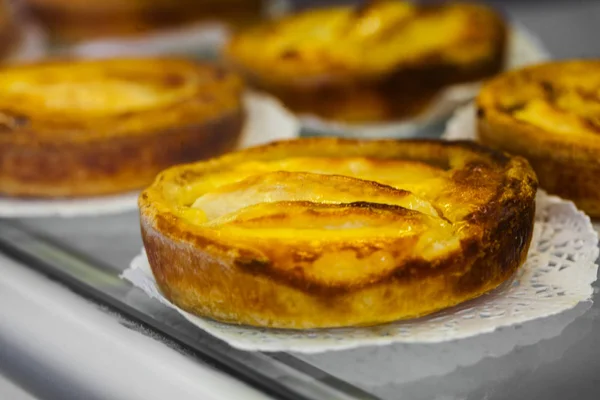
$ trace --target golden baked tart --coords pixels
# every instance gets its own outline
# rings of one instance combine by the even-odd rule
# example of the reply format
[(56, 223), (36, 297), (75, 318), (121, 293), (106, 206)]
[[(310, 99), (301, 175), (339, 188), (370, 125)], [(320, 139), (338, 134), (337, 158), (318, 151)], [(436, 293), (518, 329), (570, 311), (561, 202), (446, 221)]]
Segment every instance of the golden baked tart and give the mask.
[(225, 50), (225, 58), (248, 78), (253, 85), (277, 96), (290, 108), (298, 113), (317, 115), (327, 119), (349, 122), (374, 122), (396, 120), (417, 115), (427, 106), (442, 89), (452, 84), (477, 81), (495, 74), (503, 68), (506, 36), (506, 25), (498, 14), (486, 6), (466, 3), (447, 3), (432, 5), (419, 5), (406, 1), (369, 1), (358, 7), (344, 6), (311, 10), (253, 27), (234, 36)]
[(541, 187), (551, 193), (574, 201), (578, 207), (594, 217), (600, 217), (600, 186), (597, 181), (600, 176), (600, 59), (552, 62), (506, 73), (494, 79), (484, 86), (477, 100), (478, 112), (478, 134), (480, 142), (502, 150), (526, 157), (536, 171)]
[(324, 138), (315, 138), (276, 143), (243, 151), (203, 162), (166, 169), (139, 198), (142, 234), (151, 269), (162, 292), (171, 302), (192, 313), (230, 323), (293, 329), (362, 326), (425, 315), (481, 295), (503, 283), (525, 260), (532, 233), (535, 208), (536, 178), (527, 161), (468, 142), (423, 141), (361, 141)]
[(245, 24), (259, 18), (264, 8), (264, 0), (105, 0), (101, 1), (85, 0), (26, 0), (35, 16), (47, 26), (54, 39), (61, 42), (69, 42), (106, 37), (128, 36), (142, 34), (158, 30), (179, 27), (198, 22), (223, 22), (234, 25)]
[(240, 78), (215, 67), (184, 60), (183, 59), (122, 59), (95, 61), (52, 62), (0, 68), (0, 194), (9, 196), (66, 197), (112, 194), (142, 188), (152, 182), (158, 172), (172, 165), (207, 158), (233, 149), (241, 132), (244, 116), (240, 98), (243, 87)]

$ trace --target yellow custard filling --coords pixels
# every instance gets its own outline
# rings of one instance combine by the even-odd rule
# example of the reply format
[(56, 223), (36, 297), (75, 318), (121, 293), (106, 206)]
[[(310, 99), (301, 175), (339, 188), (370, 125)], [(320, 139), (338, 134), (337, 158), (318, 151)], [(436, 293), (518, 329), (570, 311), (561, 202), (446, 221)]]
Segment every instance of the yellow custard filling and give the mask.
[(138, 111), (150, 108), (163, 107), (193, 95), (198, 79), (192, 74), (186, 74), (179, 71), (168, 74), (150, 69), (142, 74), (139, 62), (132, 62), (132, 65), (122, 63), (82, 64), (66, 69), (62, 66), (38, 66), (34, 69), (24, 68), (5, 71), (0, 75), (0, 108), (12, 110), (17, 113), (41, 115), (58, 115), (71, 112), (79, 115), (83, 118), (104, 116)]
[(299, 157), (272, 161), (246, 161), (227, 169), (208, 173), (183, 186), (173, 182), (163, 183), (163, 189), (172, 213), (201, 229), (210, 229), (225, 235), (232, 235), (248, 240), (262, 237), (296, 241), (328, 241), (361, 240), (365, 241), (410, 240), (428, 256), (434, 257), (438, 253), (459, 246), (459, 238), (455, 234), (457, 228), (435, 207), (436, 195), (447, 182), (449, 171), (420, 162), (395, 160), (378, 160), (361, 157), (334, 158)]

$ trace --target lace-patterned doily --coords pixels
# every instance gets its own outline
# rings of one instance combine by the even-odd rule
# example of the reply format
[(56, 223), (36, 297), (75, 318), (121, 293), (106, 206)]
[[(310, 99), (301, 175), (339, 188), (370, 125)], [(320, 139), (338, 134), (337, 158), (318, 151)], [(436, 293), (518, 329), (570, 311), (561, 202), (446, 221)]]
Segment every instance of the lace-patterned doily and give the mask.
[(541, 192), (537, 195), (537, 208), (534, 234), (527, 260), (514, 278), (497, 289), (474, 300), (421, 319), (396, 322), (373, 327), (300, 331), (291, 331), (230, 325), (194, 316), (176, 307), (161, 295), (149, 267), (148, 261), (144, 253), (134, 259), (122, 276), (152, 297), (175, 309), (199, 328), (239, 349), (259, 351), (289, 351), (303, 353), (310, 353), (396, 343), (434, 343), (464, 338), (493, 331), (498, 328), (556, 314), (572, 308), (580, 302), (590, 299), (593, 292), (591, 284), (597, 279), (598, 235), (593, 229), (590, 220), (571, 203)]
[[(55, 216), (69, 217), (116, 214), (137, 209), (138, 191), (119, 195), (77, 199), (45, 200), (36, 200), (0, 197), (0, 218), (26, 218)], [(244, 101), (248, 116), (245, 128), (240, 139), (240, 147), (254, 146), (281, 139), (289, 139), (297, 137), (299, 133), (299, 125), (295, 117), (283, 108), (278, 101), (269, 96), (249, 92), (245, 97)]]
[[(339, 135), (347, 137), (368, 138), (396, 138), (413, 136), (427, 127), (450, 116), (454, 110), (477, 96), (480, 86), (479, 82), (455, 85), (445, 90), (424, 114), (410, 120), (400, 121), (394, 123), (349, 125), (331, 121), (326, 121), (314, 116), (305, 115), (300, 117), (302, 126), (314, 134)], [(512, 69), (541, 62), (550, 59), (550, 55), (541, 42), (526, 29), (518, 24), (510, 31), (507, 60), (505, 68)]]

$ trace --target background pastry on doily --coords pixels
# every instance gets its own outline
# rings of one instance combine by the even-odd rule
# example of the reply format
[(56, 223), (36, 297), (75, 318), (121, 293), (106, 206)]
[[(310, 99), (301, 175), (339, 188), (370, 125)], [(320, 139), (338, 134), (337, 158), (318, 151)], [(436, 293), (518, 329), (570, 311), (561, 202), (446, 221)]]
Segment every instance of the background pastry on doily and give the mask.
[(456, 3), (432, 6), (403, 1), (378, 1), (355, 7), (343, 6), (307, 11), (245, 30), (235, 35), (225, 49), (225, 59), (234, 66), (255, 86), (280, 98), (284, 104), (300, 116), (303, 126), (313, 133), (337, 134), (356, 137), (404, 136), (413, 134), (425, 125), (447, 118), (456, 107), (475, 97), (480, 81), (505, 69), (546, 59), (547, 55), (543, 48), (521, 28), (509, 26), (498, 13), (484, 5)]
[(33, 18), (40, 22), (48, 33), (56, 51), (66, 54), (87, 57), (99, 57), (170, 54), (203, 55), (212, 54), (225, 42), (231, 31), (265, 18), (285, 12), (287, 8), (285, 0), (119, 0), (98, 1), (78, 0), (19, 0), (22, 7), (26, 9)]
[(447, 126), (445, 137), (451, 139), (467, 139), (476, 140), (497, 149), (523, 156), (529, 160), (537, 174), (541, 187), (551, 193), (573, 201), (579, 207), (598, 222), (600, 215), (600, 188), (595, 181), (600, 172), (600, 141), (598, 120), (600, 116), (600, 105), (595, 94), (600, 84), (600, 60), (564, 60), (537, 65), (504, 73), (485, 84), (475, 103), (458, 110)]
[(71, 61), (24, 65), (4, 68), (0, 80), (0, 100), (2, 104), (0, 145), (0, 215), (6, 217), (53, 215), (72, 215), (121, 211), (135, 208), (137, 194), (131, 192), (142, 188), (151, 182), (159, 171), (172, 165), (198, 160), (242, 146), (295, 135), (297, 131), (296, 123), (274, 102), (267, 98), (243, 93), (244, 86), (237, 76), (216, 67), (184, 60), (151, 58), (147, 59), (118, 59), (99, 61)]

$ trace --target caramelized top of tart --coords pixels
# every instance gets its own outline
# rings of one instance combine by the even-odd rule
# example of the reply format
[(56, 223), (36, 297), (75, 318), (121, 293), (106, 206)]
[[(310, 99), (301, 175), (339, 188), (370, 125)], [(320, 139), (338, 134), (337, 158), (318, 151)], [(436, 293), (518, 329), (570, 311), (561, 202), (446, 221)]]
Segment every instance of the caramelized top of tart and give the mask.
[(153, 185), (140, 196), (141, 212), (156, 223), (173, 226), (169, 233), (175, 239), (193, 242), (207, 250), (226, 249), (232, 257), (264, 262), (281, 271), (294, 271), (313, 281), (346, 284), (380, 276), (414, 260), (434, 262), (461, 251), (466, 239), (486, 235), (479, 221), (501, 211), (493, 208), (508, 198), (531, 200), (535, 193), (535, 177), (526, 161), (486, 150), (473, 144), (426, 141), (358, 141), (335, 139), (306, 139), (279, 143), (235, 153), (205, 162), (175, 167), (161, 173)]
[(577, 60), (553, 62), (506, 73), (490, 81), (482, 90), (478, 101), (480, 106), (506, 116), (521, 123), (542, 129), (547, 135), (566, 140), (593, 140), (600, 143), (600, 60)]
[(0, 129), (18, 134), (26, 139), (59, 141), (63, 138), (86, 140), (96, 137), (116, 136), (126, 134), (142, 134), (146, 132), (192, 125), (196, 122), (218, 117), (240, 107), (241, 80), (215, 67), (177, 59), (115, 59), (111, 60), (51, 62), (1, 68), (0, 73)]
[(406, 1), (383, 1), (365, 2), (360, 7), (343, 6), (311, 10), (258, 26), (234, 37), (227, 51), (234, 62), (258, 75), (264, 80), (280, 81), (291, 78), (314, 78), (335, 76), (345, 78), (369, 78), (391, 73), (402, 68), (424, 67), (437, 64), (462, 66), (467, 69), (470, 64), (498, 56), (495, 51), (504, 34), (500, 18), (491, 10), (484, 6), (465, 3), (423, 6)]

